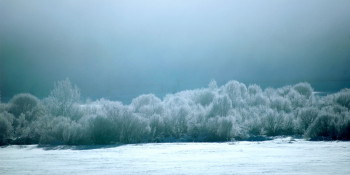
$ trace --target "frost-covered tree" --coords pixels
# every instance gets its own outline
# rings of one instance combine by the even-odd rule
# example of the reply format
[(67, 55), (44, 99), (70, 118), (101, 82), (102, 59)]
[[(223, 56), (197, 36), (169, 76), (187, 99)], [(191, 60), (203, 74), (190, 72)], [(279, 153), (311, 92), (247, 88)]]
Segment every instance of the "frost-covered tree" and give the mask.
[(244, 105), (244, 99), (246, 98), (247, 94), (247, 88), (244, 84), (237, 81), (230, 81), (221, 87), (221, 93), (222, 93), (228, 96), (231, 101), (233, 106), (235, 107), (239, 107), (243, 105)]
[(133, 108), (136, 113), (144, 114), (146, 118), (147, 117), (151, 117), (154, 114), (162, 114), (164, 109), (160, 99), (153, 94), (149, 94), (145, 95), (142, 95), (132, 100), (132, 102), (130, 106)]
[(230, 110), (232, 107), (232, 103), (228, 96), (223, 96), (215, 98), (212, 104), (210, 114), (209, 112), (209, 117), (223, 116), (227, 116), (228, 115)]
[(18, 118), (22, 113), (24, 115), (26, 120), (30, 121), (35, 120), (40, 114), (41, 116), (41, 109), (40, 100), (36, 97), (32, 95), (27, 93), (22, 93), (24, 94), (18, 94), (13, 97), (10, 101), (8, 107), (9, 108), (8, 111)]
[(36, 128), (35, 123), (37, 123), (44, 114), (42, 107), (38, 98), (30, 94), (18, 94), (13, 97), (10, 101), (8, 105), (8, 112), (14, 115), (15, 117), (12, 124), (13, 130), (13, 137), (14, 143), (23, 144), (28, 144), (37, 143), (39, 135), (35, 132)]
[(0, 145), (8, 144), (8, 140), (13, 138), (13, 129), (12, 125), (14, 120), (14, 116), (12, 114), (5, 112), (0, 112)]
[(119, 140), (120, 133), (120, 129), (118, 125), (107, 118), (105, 117), (99, 116), (95, 118), (90, 120), (90, 129), (92, 142), (95, 144), (106, 144), (117, 143)]
[(314, 121), (316, 118), (318, 114), (318, 109), (313, 107), (305, 107), (307, 108), (303, 108), (298, 111), (297, 117), (299, 129), (301, 134), (303, 134)]
[(281, 115), (278, 113), (274, 111), (271, 111), (267, 113), (266, 116), (263, 117), (263, 128), (265, 131), (266, 135), (273, 136), (275, 136), (281, 134), (281, 132), (283, 125), (283, 115)]
[(55, 83), (54, 88), (46, 99), (44, 99), (44, 103), (46, 107), (51, 114), (55, 116), (67, 116), (73, 118), (79, 118), (78, 114), (77, 113), (77, 109), (75, 105), (79, 102), (80, 98), (80, 91), (76, 85), (72, 85), (72, 84), (69, 79), (65, 79), (67, 80), (59, 81)]
[(225, 117), (221, 117), (219, 118), (218, 119), (218, 126), (219, 126), (217, 130), (217, 134), (221, 141), (222, 140), (229, 141), (233, 135), (232, 132), (233, 124), (231, 120), (231, 118)]
[(295, 85), (294, 84), (293, 89), (296, 91), (301, 95), (306, 96), (304, 97), (309, 98), (312, 94), (313, 90), (310, 84), (308, 83), (299, 83)]
[(334, 99), (335, 103), (336, 103), (349, 109), (350, 111), (350, 89), (344, 89), (342, 90), (338, 93), (334, 95)]

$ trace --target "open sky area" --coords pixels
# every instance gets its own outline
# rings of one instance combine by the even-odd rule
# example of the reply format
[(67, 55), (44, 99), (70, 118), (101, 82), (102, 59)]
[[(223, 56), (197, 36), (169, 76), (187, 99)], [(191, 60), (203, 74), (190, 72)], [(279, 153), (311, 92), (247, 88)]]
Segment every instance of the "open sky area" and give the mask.
[(350, 88), (350, 0), (271, 0), (263, 1), (257, 0), (241, 1), (219, 0), (149, 0), (145, 1), (129, 0), (77, 0), (73, 1), (19, 0), (0, 0), (0, 92), (2, 101), (7, 101), (15, 94), (27, 92), (41, 98), (46, 97), (54, 86), (54, 82), (68, 78), (80, 88), (82, 95), (93, 99), (104, 98), (122, 101), (128, 103), (133, 98), (145, 93), (153, 93), (160, 97), (167, 93), (173, 93), (181, 90), (205, 87), (213, 78), (220, 86), (231, 79), (250, 84), (257, 84), (263, 87), (284, 85), (307, 81), (318, 91), (337, 91), (342, 88)]

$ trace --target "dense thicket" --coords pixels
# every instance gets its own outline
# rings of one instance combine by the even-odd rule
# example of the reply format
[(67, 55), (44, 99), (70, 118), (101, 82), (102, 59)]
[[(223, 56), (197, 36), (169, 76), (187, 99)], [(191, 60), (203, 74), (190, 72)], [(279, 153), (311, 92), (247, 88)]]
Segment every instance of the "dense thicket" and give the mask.
[(266, 136), (293, 135), (303, 136), (308, 139), (350, 140), (350, 89), (344, 89), (337, 93), (326, 96), (316, 96), (309, 83), (301, 83), (276, 89), (268, 88), (263, 90), (257, 85), (246, 85), (236, 81), (230, 81), (218, 88), (215, 81), (210, 82), (209, 87), (200, 89), (182, 91), (174, 94), (168, 94), (162, 100), (152, 94), (142, 95), (132, 100), (131, 104), (125, 105), (120, 102), (102, 99), (84, 104), (80, 103), (80, 90), (68, 80), (57, 82), (55, 87), (47, 98), (40, 100), (29, 94), (18, 94), (7, 104), (0, 104), (0, 144), (29, 144), (33, 143), (48, 144), (103, 144), (153, 142), (184, 141), (215, 141), (242, 140)]

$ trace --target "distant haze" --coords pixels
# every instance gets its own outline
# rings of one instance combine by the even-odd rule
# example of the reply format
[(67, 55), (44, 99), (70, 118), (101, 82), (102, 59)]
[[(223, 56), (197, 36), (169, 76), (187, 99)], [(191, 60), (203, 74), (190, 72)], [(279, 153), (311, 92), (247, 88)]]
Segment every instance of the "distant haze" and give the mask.
[(249, 84), (257, 83), (263, 87), (276, 86), (306, 81), (310, 82), (316, 91), (332, 91), (350, 87), (350, 0), (269, 0), (265, 1), (255, 0), (242, 1), (220, 0), (153, 0), (145, 1), (127, 0), (123, 1), (93, 0), (59, 1), (33, 0), (29, 1), (13, 0), (0, 0), (0, 86), (1, 100), (6, 101), (16, 93), (29, 92), (41, 98), (47, 96), (52, 88), (54, 82), (68, 78), (80, 88), (83, 96), (95, 99), (102, 97), (127, 102), (143, 93), (153, 93), (160, 96), (186, 89), (205, 87), (212, 78), (220, 85), (229, 80), (236, 80)]

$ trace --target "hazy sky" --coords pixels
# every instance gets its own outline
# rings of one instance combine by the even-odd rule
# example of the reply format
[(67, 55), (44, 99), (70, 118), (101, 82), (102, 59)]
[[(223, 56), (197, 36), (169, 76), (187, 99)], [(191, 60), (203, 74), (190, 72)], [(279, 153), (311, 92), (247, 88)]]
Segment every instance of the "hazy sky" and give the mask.
[(26, 0), (0, 0), (0, 89), (3, 102), (19, 92), (29, 92), (41, 98), (47, 96), (55, 81), (68, 78), (80, 88), (83, 96), (90, 97), (94, 99), (103, 97), (126, 102), (142, 93), (154, 93), (160, 95), (186, 89), (205, 87), (212, 78), (220, 84), (233, 79), (249, 84), (256, 83), (265, 86), (281, 83), (308, 81), (315, 85), (317, 90), (324, 90), (316, 83), (334, 81), (343, 82), (335, 88), (349, 87), (350, 73), (350, 0), (330, 0), (243, 0), (239, 1), (227, 0), (129, 0), (122, 1), (92, 0), (65, 1)]

